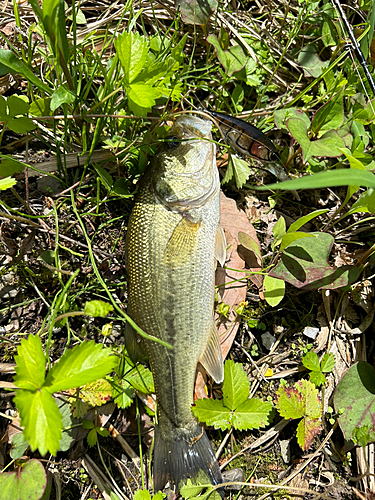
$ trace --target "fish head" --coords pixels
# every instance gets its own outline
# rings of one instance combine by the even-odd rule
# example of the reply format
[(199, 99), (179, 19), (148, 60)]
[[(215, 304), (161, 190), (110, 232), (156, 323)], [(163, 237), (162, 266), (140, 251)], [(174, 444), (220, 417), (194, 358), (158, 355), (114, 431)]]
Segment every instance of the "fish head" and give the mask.
[(216, 145), (212, 142), (211, 127), (211, 121), (202, 119), (198, 117), (189, 115), (183, 115), (178, 118), (172, 127), (161, 149), (155, 156), (152, 171), (153, 179), (152, 183), (154, 191), (158, 198), (164, 205), (173, 210), (182, 211), (201, 206), (219, 190), (219, 179), (216, 164)]

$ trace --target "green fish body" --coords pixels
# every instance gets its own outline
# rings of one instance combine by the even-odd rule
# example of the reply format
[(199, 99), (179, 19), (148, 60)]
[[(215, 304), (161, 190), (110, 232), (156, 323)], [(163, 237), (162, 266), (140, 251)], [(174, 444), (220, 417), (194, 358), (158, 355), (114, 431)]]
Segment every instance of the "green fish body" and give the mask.
[(154, 463), (153, 475), (155, 491), (162, 489), (168, 482), (178, 490), (187, 479), (201, 478), (214, 484), (222, 483), (220, 470), (213, 451), (204, 430), (191, 413), (197, 365), (199, 361), (216, 382), (223, 381), (223, 363), (217, 330), (214, 321), (215, 269), (217, 259), (223, 264), (225, 260), (225, 237), (219, 224), (220, 214), (219, 196), (220, 186), (216, 162), (215, 145), (211, 140), (211, 122), (195, 117), (185, 115), (177, 119), (162, 150), (156, 154), (142, 179), (129, 222), (127, 236), (128, 314), (143, 331), (171, 344), (174, 349), (168, 349), (156, 342), (139, 337), (128, 323), (125, 334), (128, 353), (134, 360), (148, 360), (153, 374), (157, 401), (158, 422), (155, 430)]

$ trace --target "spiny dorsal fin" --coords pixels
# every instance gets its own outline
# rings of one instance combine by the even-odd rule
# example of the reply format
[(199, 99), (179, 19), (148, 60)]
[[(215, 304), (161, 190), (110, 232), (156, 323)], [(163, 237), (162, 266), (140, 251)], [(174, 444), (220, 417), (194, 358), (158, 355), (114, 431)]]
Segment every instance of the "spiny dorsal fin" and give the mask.
[(217, 228), (215, 240), (215, 257), (219, 262), (222, 267), (224, 266), (226, 258), (226, 240), (225, 235), (223, 229), (220, 224), (219, 224)]
[(173, 232), (168, 242), (164, 253), (163, 260), (171, 262), (177, 262), (187, 258), (193, 254), (196, 247), (197, 237), (197, 233), (201, 223), (200, 221), (196, 222), (191, 222), (187, 217), (183, 217)]
[(210, 336), (206, 347), (203, 353), (199, 359), (199, 361), (205, 369), (210, 376), (214, 379), (216, 383), (220, 383), (224, 380), (223, 364), (222, 353), (220, 345), (219, 337), (217, 329), (215, 323), (213, 322), (210, 333)]

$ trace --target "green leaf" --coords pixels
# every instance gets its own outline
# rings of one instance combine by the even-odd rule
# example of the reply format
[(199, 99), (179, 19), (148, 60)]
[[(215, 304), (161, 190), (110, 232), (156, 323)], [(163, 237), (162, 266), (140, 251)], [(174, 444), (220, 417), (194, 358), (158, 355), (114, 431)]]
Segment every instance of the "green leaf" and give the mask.
[(375, 441), (375, 430), (372, 430), (370, 426), (369, 425), (365, 425), (365, 426), (355, 428), (353, 432), (353, 436), (352, 438), (354, 443), (359, 446), (364, 447), (368, 444), (374, 441)]
[(286, 124), (287, 120), (292, 117), (300, 119), (305, 125), (308, 130), (310, 127), (310, 120), (307, 114), (301, 110), (297, 108), (283, 108), (275, 111), (274, 116), (275, 125), (280, 129), (286, 132), (288, 131)]
[(239, 243), (247, 249), (253, 252), (257, 256), (261, 259), (261, 254), (258, 242), (254, 240), (251, 236), (246, 233), (239, 231), (238, 234)]
[(129, 383), (135, 390), (145, 394), (151, 394), (155, 392), (153, 377), (151, 371), (147, 368), (142, 365), (136, 365), (130, 372), (126, 374), (126, 379)]
[(312, 133), (315, 135), (319, 133), (319, 136), (326, 131), (332, 129), (336, 130), (342, 126), (344, 121), (344, 109), (343, 102), (345, 91), (345, 87), (343, 86), (338, 93), (331, 97), (315, 114), (312, 121), (311, 128)]
[(283, 190), (315, 189), (339, 186), (349, 186), (354, 185), (375, 188), (375, 177), (373, 173), (368, 171), (348, 169), (348, 168), (320, 172), (310, 176), (306, 176), (296, 179), (275, 183), (265, 186), (245, 186), (253, 189), (262, 190), (285, 189)]
[(109, 401), (112, 397), (113, 390), (110, 382), (105, 379), (100, 378), (83, 386), (80, 391), (80, 394), (83, 401), (86, 402), (92, 406), (95, 407), (101, 406)]
[(5, 158), (1, 161), (0, 166), (0, 175), (1, 177), (10, 176), (16, 173), (23, 171), (24, 167), (19, 162), (12, 160), (8, 158)]
[(72, 349), (65, 352), (64, 354), (48, 373), (45, 385), (50, 393), (82, 386), (103, 377), (111, 372), (116, 362), (115, 358), (111, 354), (111, 349), (103, 348), (102, 344), (97, 344), (93, 341), (83, 342)]
[(375, 371), (373, 366), (365, 362), (361, 361), (356, 363), (346, 371), (335, 390), (334, 397), (334, 406), (337, 413), (340, 409), (345, 409), (344, 413), (338, 417), (339, 424), (346, 440), (351, 440), (355, 435), (355, 429), (368, 425), (368, 431), (374, 433), (375, 431)]
[(310, 44), (303, 47), (298, 56), (298, 61), (300, 65), (304, 68), (304, 73), (306, 77), (311, 77), (316, 78), (320, 76), (325, 68), (329, 66), (329, 61), (322, 61), (319, 57), (317, 53), (316, 49), (314, 45)]
[(291, 226), (289, 227), (287, 232), (293, 232), (297, 231), (304, 225), (314, 218), (318, 216), (328, 212), (330, 210), (326, 209), (322, 209), (320, 210), (316, 210), (307, 215), (300, 218), (298, 220), (291, 224)]
[(151, 495), (149, 491), (147, 490), (141, 490), (139, 489), (134, 493), (133, 500), (151, 500)]
[(4, 75), (8, 73), (15, 74), (20, 74), (23, 76), (31, 83), (48, 94), (51, 94), (52, 90), (46, 85), (37, 77), (34, 74), (13, 52), (5, 49), (0, 49), (0, 76)]
[(318, 355), (314, 352), (309, 351), (306, 355), (302, 357), (302, 364), (307, 368), (312, 371), (321, 371)]
[(270, 423), (269, 418), (272, 408), (272, 403), (268, 402), (264, 402), (260, 399), (256, 398), (251, 398), (242, 403), (239, 407), (237, 407), (232, 416), (231, 421), (233, 427), (239, 430), (251, 429), (264, 427)]
[(63, 86), (60, 86), (52, 95), (50, 103), (50, 108), (53, 113), (57, 108), (63, 104), (67, 104), (71, 105), (75, 102), (76, 97), (73, 92), (67, 89)]
[(120, 408), (124, 409), (128, 407), (132, 404), (134, 396), (134, 390), (126, 379), (122, 379), (122, 380), (117, 377), (116, 376), (114, 380), (114, 384), (113, 395), (115, 404)]
[(195, 417), (200, 421), (213, 426), (217, 429), (225, 430), (231, 427), (231, 410), (223, 405), (222, 401), (209, 399), (200, 399), (196, 401), (194, 406), (192, 406), (192, 411)]
[(233, 177), (237, 187), (240, 190), (249, 177), (251, 173), (250, 167), (246, 161), (241, 159), (234, 155), (229, 155), (228, 166), (224, 177), (222, 181), (223, 184), (228, 183)]
[(57, 405), (60, 413), (62, 417), (62, 421), (63, 429), (62, 436), (59, 445), (59, 450), (63, 452), (69, 450), (72, 444), (75, 440), (75, 436), (74, 431), (71, 427), (73, 425), (73, 421), (71, 413), (71, 407), (67, 399), (57, 398), (59, 399), (55, 399)]
[(309, 237), (314, 237), (314, 235), (309, 233), (301, 232), (290, 232), (288, 231), (282, 238), (279, 250), (281, 252), (293, 242), (299, 239)]
[(21, 419), (21, 424), (24, 428), (24, 437), (29, 443), (32, 451), (38, 449), (42, 456), (48, 452), (56, 456), (62, 435), (62, 429), (63, 427), (61, 414), (50, 392), (44, 386), (41, 389), (34, 392), (26, 390), (19, 390), (14, 398), (14, 402), (19, 410)]
[(285, 294), (285, 282), (281, 279), (276, 278), (271, 276), (268, 274), (264, 276), (263, 287), (264, 298), (269, 305), (273, 307), (277, 306), (283, 298)]
[(321, 371), (325, 373), (328, 373), (332, 371), (335, 365), (335, 357), (333, 353), (325, 353), (322, 358), (321, 363)]
[(51, 99), (49, 98), (38, 98), (30, 104), (29, 113), (30, 115), (38, 117), (51, 115), (51, 110), (50, 105)]
[(248, 58), (244, 53), (242, 49), (239, 45), (232, 46), (227, 50), (223, 50), (218, 39), (216, 35), (210, 34), (207, 39), (207, 42), (211, 44), (215, 47), (217, 54), (218, 58), (223, 66), (226, 74), (229, 76), (232, 76), (234, 72), (238, 72), (244, 68), (248, 60)]
[[(25, 453), (25, 452), (29, 445), (28, 441), (24, 440), (24, 436), (22, 432), (19, 432), (13, 436), (11, 443), (12, 447), (10, 451), (10, 455), (13, 460), (16, 460), (22, 457)], [(0, 483), (1, 485), (1, 481), (0, 479)], [(1, 474), (0, 477), (1, 479)]]
[(224, 365), (224, 373), (223, 396), (223, 405), (231, 410), (235, 410), (244, 402), (248, 399), (250, 384), (249, 380), (240, 363), (236, 363), (232, 360), (227, 360)]
[[(16, 179), (12, 179), (11, 177), (5, 177), (7, 178), (0, 179), (0, 191), (3, 191), (12, 187), (17, 183)], [(1, 173), (1, 169), (0, 171)]]
[(134, 83), (126, 87), (126, 90), (129, 100), (135, 103), (139, 106), (145, 108), (150, 108), (155, 105), (156, 99), (160, 96), (160, 92), (157, 88), (145, 83)]
[(86, 302), (84, 308), (84, 313), (90, 316), (95, 317), (105, 317), (107, 316), (109, 312), (113, 311), (113, 306), (110, 304), (103, 301), (98, 300), (94, 300), (92, 301)]
[(90, 447), (94, 446), (97, 442), (97, 428), (92, 428), (94, 429), (91, 429), (87, 436), (87, 440), (88, 444)]
[[(204, 488), (205, 487), (199, 484), (193, 484), (190, 478), (189, 478), (186, 483), (181, 486), (180, 490), (180, 494), (183, 498), (187, 499), (196, 498), (201, 492)], [(145, 497), (141, 498), (135, 498), (135, 494), (134, 496), (134, 500), (149, 500), (151, 499)]]
[(327, 384), (325, 383), (327, 382), (325, 377), (321, 371), (313, 371), (309, 374), (309, 378), (310, 380), (314, 385), (318, 387), (319, 386)]
[(357, 212), (368, 212), (375, 213), (375, 190), (371, 188), (366, 191), (367, 192), (362, 193), (347, 213), (347, 216)]
[(15, 369), (17, 375), (14, 378), (14, 383), (19, 387), (23, 389), (35, 390), (41, 388), (44, 383), (45, 379), (46, 359), (44, 355), (40, 338), (36, 335), (29, 335), (27, 339), (23, 338), (20, 345), (17, 350), (18, 355), (14, 357), (17, 365)]
[(329, 263), (329, 255), (331, 251), (334, 239), (332, 236), (326, 233), (314, 232), (315, 238), (305, 238), (299, 239), (291, 243), (282, 253), (280, 262), (269, 272), (270, 276), (281, 279), (291, 284), (297, 288), (303, 288), (306, 290), (315, 290), (320, 288), (329, 289), (334, 289), (343, 287), (354, 282), (359, 277), (359, 269), (354, 266), (347, 265), (336, 268), (331, 267)]
[(181, 17), (184, 23), (191, 24), (202, 25), (206, 25), (210, 16), (217, 8), (218, 4), (217, 0), (176, 0), (175, 4), (177, 8), (180, 8), (181, 13)]
[(281, 416), (287, 419), (297, 419), (303, 417), (305, 414), (305, 403), (300, 392), (296, 387), (292, 387), (280, 386), (276, 393), (276, 398), (275, 405), (277, 409)]
[(124, 32), (121, 36), (120, 34), (115, 42), (115, 47), (121, 64), (124, 70), (124, 76), (125, 86), (130, 85), (144, 67), (148, 52), (148, 47), (146, 38), (137, 33), (129, 32), (131, 33)]
[(14, 132), (17, 133), (22, 134), (26, 134), (27, 132), (32, 130), (36, 128), (36, 126), (32, 120), (30, 118), (26, 117), (15, 117), (17, 118), (12, 118), (7, 124), (8, 128)]
[(297, 427), (297, 441), (301, 448), (305, 451), (310, 447), (314, 439), (322, 430), (322, 426), (319, 420), (311, 418), (303, 418), (299, 423)]
[(84, 419), (81, 424), (83, 428), (87, 430), (95, 428), (95, 425), (93, 421), (86, 419)]
[(12, 472), (4, 472), (0, 474), (0, 489), (2, 498), (8, 500), (41, 500), (47, 485), (47, 476), (43, 466), (39, 460), (31, 459), (23, 466)]
[(274, 225), (272, 229), (272, 231), (274, 238), (275, 242), (274, 244), (276, 245), (280, 243), (283, 237), (286, 233), (286, 225), (285, 220), (283, 216), (281, 216)]
[(8, 114), (9, 118), (13, 118), (19, 115), (23, 115), (27, 113), (29, 109), (29, 105), (28, 100), (26, 96), (22, 96), (12, 95), (7, 98), (6, 102), (9, 112)]

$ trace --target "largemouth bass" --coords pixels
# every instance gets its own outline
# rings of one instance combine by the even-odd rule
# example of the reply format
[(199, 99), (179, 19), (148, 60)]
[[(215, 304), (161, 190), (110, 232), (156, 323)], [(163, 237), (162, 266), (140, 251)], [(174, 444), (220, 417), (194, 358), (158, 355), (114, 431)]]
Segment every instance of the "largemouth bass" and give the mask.
[(197, 365), (199, 361), (217, 383), (223, 381), (223, 363), (218, 335), (214, 320), (215, 272), (217, 259), (222, 265), (225, 260), (225, 236), (219, 224), (220, 213), (219, 198), (220, 185), (216, 161), (216, 149), (211, 137), (211, 121), (185, 115), (176, 120), (163, 147), (154, 157), (143, 177), (129, 221), (127, 236), (128, 314), (145, 332), (171, 344), (174, 349), (168, 349), (156, 342), (140, 338), (128, 324), (125, 333), (128, 353), (135, 360), (148, 360), (153, 374), (157, 401), (158, 420), (155, 432), (153, 477), (155, 490), (160, 490), (169, 482), (177, 491), (187, 478), (204, 480), (216, 485), (222, 482), (221, 472), (205, 431), (191, 413)]

